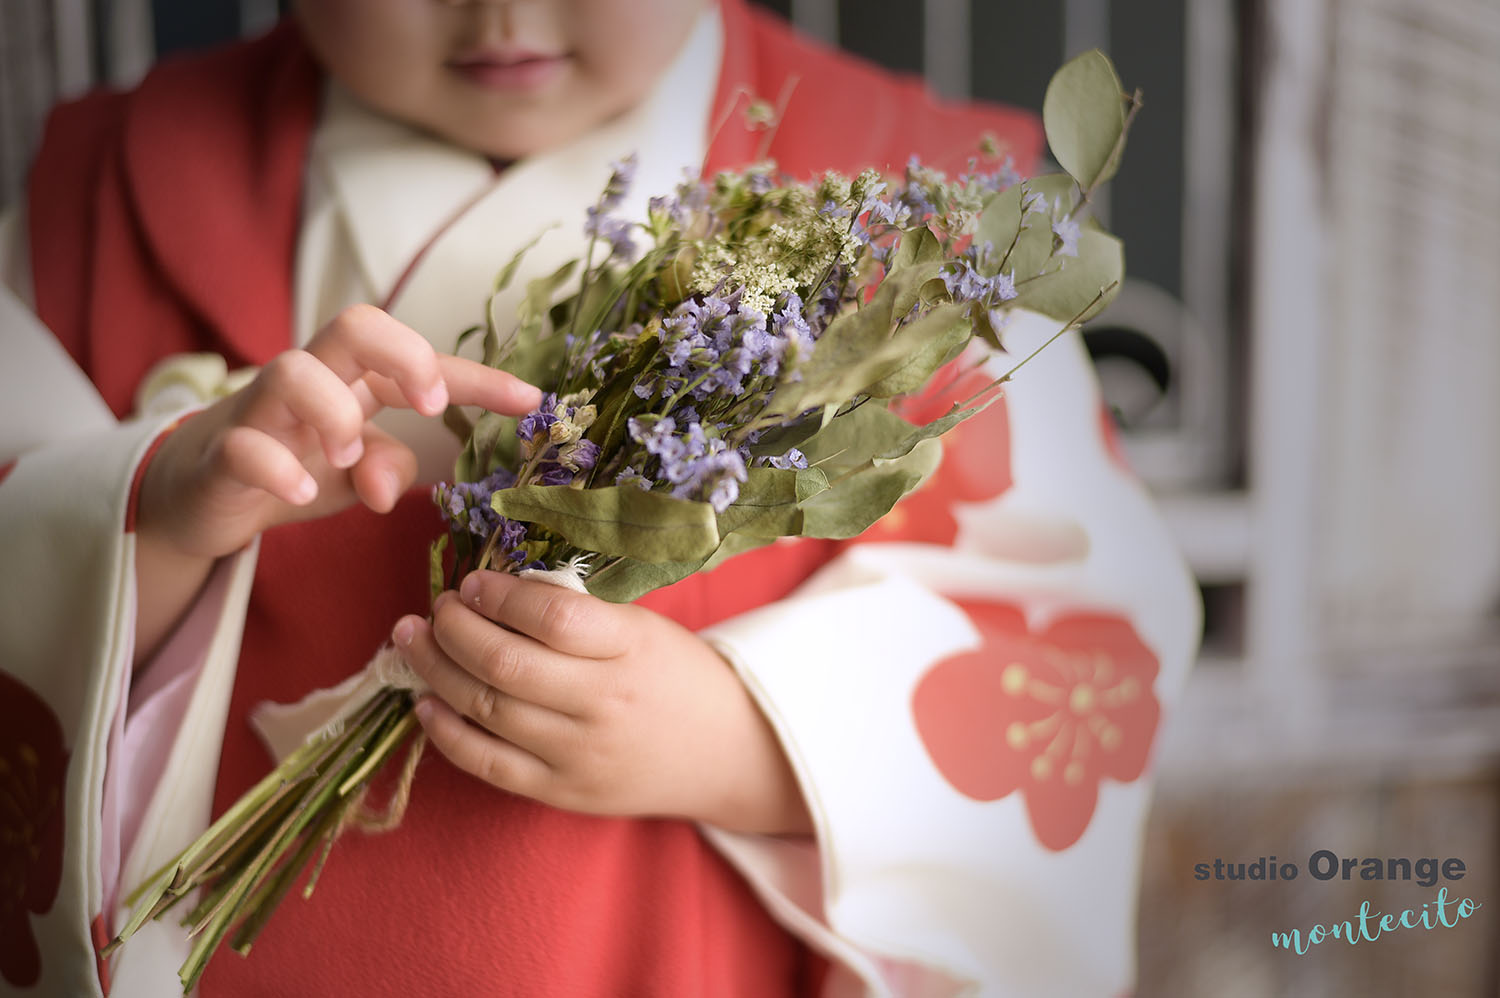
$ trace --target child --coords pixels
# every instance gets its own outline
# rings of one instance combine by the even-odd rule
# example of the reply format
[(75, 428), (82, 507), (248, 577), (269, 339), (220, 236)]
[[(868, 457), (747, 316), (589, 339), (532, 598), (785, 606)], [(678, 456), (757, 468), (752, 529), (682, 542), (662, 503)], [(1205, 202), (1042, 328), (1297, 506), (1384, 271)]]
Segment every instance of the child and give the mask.
[[(1197, 630), (1191, 585), (1140, 491), (1111, 458), (1090, 373), (1073, 337), (1048, 348), (985, 422), (958, 435), (936, 480), (868, 536), (887, 545), (775, 544), (626, 607), (484, 572), (441, 599), (426, 623), (425, 548), (439, 527), (422, 484), (447, 475), (455, 448), (433, 418), (448, 401), (523, 412), (537, 390), (444, 354), (479, 311), (498, 265), (540, 231), (514, 288), (583, 249), (577, 227), (615, 159), (636, 152), (635, 200), (671, 189), (685, 166), (717, 170), (758, 159), (765, 135), (742, 127), (748, 93), (784, 102), (768, 152), (790, 174), (903, 165), (911, 154), (955, 168), (989, 130), (1025, 165), (1039, 154), (1035, 122), (1013, 112), (933, 105), (916, 87), (810, 45), (735, 0), (466, 4), (301, 0), (296, 20), (261, 41), (158, 68), (132, 95), (93, 97), (55, 113), (34, 172), (23, 244), (12, 248), (6, 275), (78, 367), (20, 315), (3, 326), (18, 377), (5, 405), (34, 415), (0, 494), (7, 710), (26, 783), (23, 836), (0, 837), (24, 889), (0, 900), (0, 992), (167, 994), (187, 945), (173, 924), (154, 924), (106, 964), (90, 955), (124, 917), (124, 896), (271, 765), (248, 717), (260, 702), (290, 703), (346, 677), (388, 637), (434, 689), (421, 715), (432, 743), (397, 831), (341, 839), (311, 901), (283, 903), (247, 960), (217, 956), (201, 984), (206, 995), (419, 993), (549, 995), (1005, 994), (1114, 995), (1130, 989), (1134, 859), (1147, 796), (1141, 777), (1159, 717), (1189, 663)], [(154, 413), (187, 392), (211, 405), (186, 421)], [(1022, 321), (1011, 334), (1022, 349), (1056, 328)]]

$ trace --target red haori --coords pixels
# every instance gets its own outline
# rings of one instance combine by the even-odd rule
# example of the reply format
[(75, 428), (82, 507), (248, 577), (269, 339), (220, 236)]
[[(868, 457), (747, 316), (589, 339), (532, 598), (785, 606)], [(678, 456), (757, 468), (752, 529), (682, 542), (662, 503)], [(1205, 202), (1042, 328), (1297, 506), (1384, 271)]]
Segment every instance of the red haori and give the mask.
[(44, 914), (50, 910), (60, 888), (64, 839), (64, 798), (68, 755), (60, 723), (48, 705), (29, 688), (6, 673), (0, 672), (0, 977), (14, 987), (33, 987), (41, 977), (41, 960), (29, 913)]
[(1143, 775), (1161, 710), (1152, 687), (1160, 665), (1123, 616), (1087, 611), (1063, 614), (1039, 632), (1031, 631), (1020, 608), (1010, 604), (959, 601), (983, 638), (980, 649), (949, 657), (928, 670), (913, 694), (913, 711), (920, 736), (937, 769), (956, 791), (976, 800), (992, 802), (1020, 789), (1035, 834), (1043, 846), (1059, 852), (1078, 841), (1092, 818), (1102, 778), (1128, 784)]

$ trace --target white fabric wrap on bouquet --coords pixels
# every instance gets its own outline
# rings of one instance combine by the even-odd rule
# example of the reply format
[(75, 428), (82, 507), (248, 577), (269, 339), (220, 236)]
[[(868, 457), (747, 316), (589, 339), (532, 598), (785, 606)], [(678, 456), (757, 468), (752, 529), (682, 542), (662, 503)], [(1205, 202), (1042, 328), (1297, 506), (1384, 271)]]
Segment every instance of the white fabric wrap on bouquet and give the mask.
[[(250, 722), (274, 759), (279, 762), (308, 739), (337, 736), (347, 719), (381, 690), (389, 688), (408, 690), (417, 698), (430, 690), (428, 684), (412, 670), (395, 648), (387, 644), (377, 651), (363, 669), (335, 686), (314, 691), (292, 704), (280, 704), (268, 701), (259, 704), (250, 712)], [(519, 573), (522, 579), (545, 582), (582, 593), (587, 593), (578, 567), (565, 566), (559, 569), (548, 571), (529, 569)]]

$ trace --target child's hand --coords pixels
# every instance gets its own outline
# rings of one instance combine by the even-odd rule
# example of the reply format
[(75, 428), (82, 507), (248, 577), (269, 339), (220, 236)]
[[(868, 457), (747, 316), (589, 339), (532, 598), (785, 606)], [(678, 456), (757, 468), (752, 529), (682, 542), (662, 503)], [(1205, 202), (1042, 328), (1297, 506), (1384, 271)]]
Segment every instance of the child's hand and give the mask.
[(540, 391), (509, 375), (460, 358), (439, 355), (422, 336), (374, 307), (357, 306), (344, 310), (303, 349), (284, 352), (263, 368), (251, 384), (193, 417), (167, 436), (145, 470), (139, 491), (136, 524), (137, 599), (134, 662), (146, 663), (197, 595), (217, 558), (240, 549), (262, 530), (282, 522), (331, 514), (359, 501), (380, 513), (389, 511), (416, 476), (417, 460), (407, 447), (371, 424), (370, 419), (384, 406), (405, 406), (435, 417), (450, 401), (520, 415), (540, 404)]
[(238, 550), (262, 530), (279, 523), (331, 514), (359, 501), (377, 512), (388, 512), (413, 481), (418, 463), (409, 448), (374, 426), (369, 420), (386, 405), (408, 407), (430, 416), (439, 415), (450, 401), (520, 415), (539, 404), (540, 391), (509, 375), (460, 358), (438, 354), (422, 336), (373, 306), (357, 306), (344, 310), (303, 349), (285, 351), (265, 366), (252, 383), (191, 419), (164, 441), (142, 481), (137, 529), (143, 540), (168, 543), (179, 555), (214, 558)]
[(729, 665), (703, 640), (665, 617), (634, 605), (616, 605), (545, 583), (523, 581), (504, 573), (474, 572), (465, 579), (460, 593), (446, 592), (435, 602), (433, 624), (411, 615), (398, 622), (393, 635), (406, 660), (435, 690), (419, 704), (419, 717), (432, 743), (454, 764), (494, 786), (565, 809), (600, 814), (686, 817), (738, 831), (774, 834), (811, 832), (810, 817), (776, 736)]

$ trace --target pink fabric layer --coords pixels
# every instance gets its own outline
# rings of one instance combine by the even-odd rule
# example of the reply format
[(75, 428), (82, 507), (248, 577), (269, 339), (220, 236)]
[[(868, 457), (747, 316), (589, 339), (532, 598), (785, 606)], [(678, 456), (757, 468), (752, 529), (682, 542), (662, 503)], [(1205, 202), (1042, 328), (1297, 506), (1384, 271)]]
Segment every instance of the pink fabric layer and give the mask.
[[(136, 673), (125, 670), (120, 709), (112, 724), (103, 794), (101, 860), (105, 912), (113, 912), (117, 899), (137, 886), (119, 884), (121, 865), (136, 844), (145, 810), (158, 785), (201, 672), (208, 647), (220, 618), (235, 560), (227, 557), (216, 566), (194, 604), (158, 653)], [(120, 654), (133, 655), (134, 632)], [(136, 615), (132, 599), (131, 620)]]

